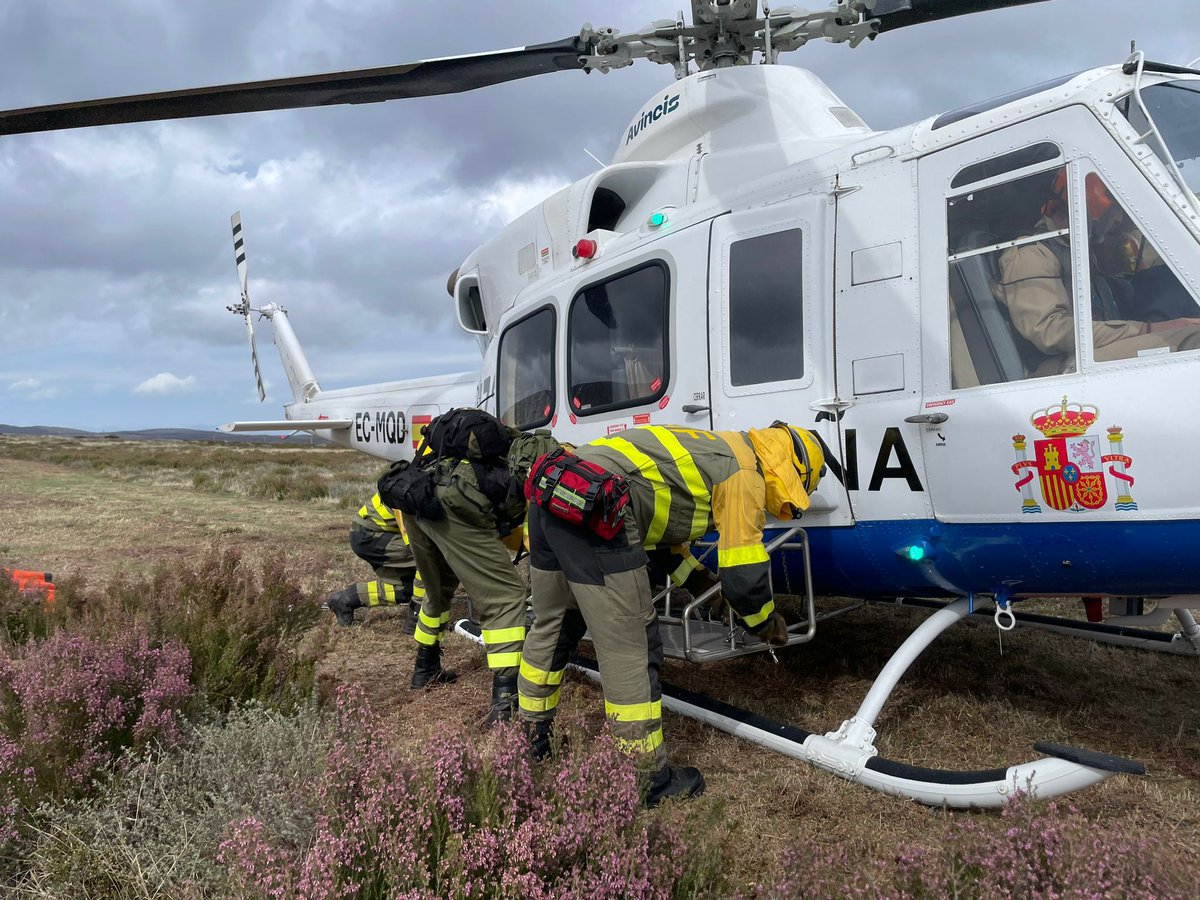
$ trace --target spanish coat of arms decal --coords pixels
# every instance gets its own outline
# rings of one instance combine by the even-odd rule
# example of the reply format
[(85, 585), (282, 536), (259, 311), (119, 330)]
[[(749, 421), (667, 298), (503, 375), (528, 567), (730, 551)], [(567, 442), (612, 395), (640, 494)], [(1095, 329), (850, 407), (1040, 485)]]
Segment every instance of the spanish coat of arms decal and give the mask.
[(1018, 433), (1012, 437), (1016, 460), (1011, 469), (1018, 478), (1015, 487), (1022, 495), (1022, 513), (1042, 513), (1042, 508), (1034, 496), (1032, 485), (1037, 480), (1043, 502), (1052, 509), (1060, 511), (1085, 512), (1101, 509), (1111, 500), (1115, 510), (1126, 511), (1138, 508), (1130, 493), (1135, 480), (1127, 472), (1133, 461), (1123, 450), (1124, 435), (1120, 426), (1110, 426), (1105, 434), (1089, 433), (1099, 416), (1098, 406), (1071, 402), (1064, 396), (1060, 405), (1038, 410), (1031, 415), (1030, 422), (1044, 437), (1033, 442), (1033, 459), (1028, 456), (1026, 436)]

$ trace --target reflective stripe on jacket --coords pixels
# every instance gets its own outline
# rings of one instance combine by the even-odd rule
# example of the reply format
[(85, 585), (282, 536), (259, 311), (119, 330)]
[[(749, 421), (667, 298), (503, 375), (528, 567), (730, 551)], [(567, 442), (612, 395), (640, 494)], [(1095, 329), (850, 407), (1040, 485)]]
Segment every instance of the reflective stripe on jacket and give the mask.
[[(358, 523), (374, 530), (404, 534), (403, 529), (392, 511), (382, 500), (377, 491), (369, 501), (360, 508), (357, 514)], [(406, 535), (404, 543), (408, 543)]]
[(625, 476), (630, 488), (632, 512), (648, 548), (690, 543), (715, 528), (719, 532), (718, 561), (723, 591), (730, 604), (750, 629), (761, 625), (774, 609), (769, 581), (770, 561), (762, 542), (766, 502), (766, 485), (748, 435), (734, 431), (718, 432), (659, 426), (642, 426), (592, 441), (576, 449), (579, 456)]

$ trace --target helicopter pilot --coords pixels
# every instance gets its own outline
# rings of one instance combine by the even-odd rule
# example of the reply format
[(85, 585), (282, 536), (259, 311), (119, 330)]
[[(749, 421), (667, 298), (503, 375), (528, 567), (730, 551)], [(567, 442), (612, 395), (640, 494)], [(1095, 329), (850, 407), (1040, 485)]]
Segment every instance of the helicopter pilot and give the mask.
[[(1094, 357), (1103, 361), (1134, 357), (1144, 350), (1163, 347), (1175, 351), (1200, 349), (1200, 315), (1167, 317), (1161, 308), (1154, 319), (1148, 302), (1143, 310), (1145, 288), (1135, 291), (1131, 279), (1112, 277), (1104, 271), (1113, 272), (1112, 260), (1119, 257), (1118, 248), (1128, 246), (1130, 231), (1137, 231), (1097, 174), (1088, 173), (1085, 184), (1091, 266)], [(1030, 375), (1056, 374), (1073, 370), (1075, 330), (1071, 286), (1071, 248), (1067, 234), (1007, 249), (999, 258), (1002, 296), (1015, 329), (1046, 358)], [(1069, 227), (1068, 180), (1065, 166), (1055, 174), (1050, 195), (1042, 206), (1037, 231), (1055, 231)], [(1147, 261), (1143, 237), (1142, 261)], [(1172, 308), (1187, 308), (1177, 303)]]

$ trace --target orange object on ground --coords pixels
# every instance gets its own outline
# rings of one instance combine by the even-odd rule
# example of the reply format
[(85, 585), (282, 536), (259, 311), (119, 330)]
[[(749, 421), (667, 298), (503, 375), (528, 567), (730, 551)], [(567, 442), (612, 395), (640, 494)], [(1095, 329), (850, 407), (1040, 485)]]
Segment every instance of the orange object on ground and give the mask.
[(0, 569), (0, 572), (10, 577), (14, 580), (21, 591), (37, 591), (45, 594), (46, 603), (53, 604), (55, 600), (55, 588), (52, 573), (36, 571)]

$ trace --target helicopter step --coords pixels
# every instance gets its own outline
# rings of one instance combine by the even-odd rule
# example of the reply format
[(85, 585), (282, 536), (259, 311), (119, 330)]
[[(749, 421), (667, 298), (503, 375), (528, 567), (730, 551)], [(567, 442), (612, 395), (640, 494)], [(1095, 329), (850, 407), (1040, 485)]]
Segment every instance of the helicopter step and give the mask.
[[(780, 554), (799, 550), (803, 561), (805, 617), (802, 621), (788, 626), (789, 636), (786, 644), (772, 645), (759, 639), (734, 622), (731, 616), (727, 623), (711, 617), (710, 607), (720, 588), (719, 584), (695, 597), (678, 611), (673, 609), (672, 598), (673, 588), (670, 584), (654, 597), (654, 604), (660, 609), (659, 625), (665, 657), (688, 660), (697, 663), (714, 662), (753, 654), (766, 653), (775, 658), (775, 650), (808, 642), (815, 637), (818, 622), (857, 608), (863, 604), (857, 602), (819, 615), (816, 611), (811, 575), (809, 544), (806, 532), (799, 526), (789, 525), (766, 545), (766, 551), (773, 560)], [(695, 546), (703, 552), (697, 557), (700, 563), (715, 549), (716, 543), (701, 543)], [(792, 593), (790, 578), (786, 593)]]

